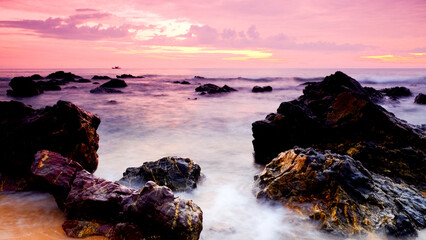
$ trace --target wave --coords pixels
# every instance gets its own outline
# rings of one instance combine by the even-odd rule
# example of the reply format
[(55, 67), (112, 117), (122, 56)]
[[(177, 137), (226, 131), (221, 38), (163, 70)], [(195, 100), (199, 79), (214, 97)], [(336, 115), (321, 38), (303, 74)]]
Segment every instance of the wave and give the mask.
[(402, 77), (395, 76), (397, 77), (386, 76), (388, 77), (369, 77), (356, 79), (360, 82), (366, 84), (416, 84), (426, 84), (426, 76), (418, 77), (408, 77), (404, 76), (404, 77), (400, 76)]

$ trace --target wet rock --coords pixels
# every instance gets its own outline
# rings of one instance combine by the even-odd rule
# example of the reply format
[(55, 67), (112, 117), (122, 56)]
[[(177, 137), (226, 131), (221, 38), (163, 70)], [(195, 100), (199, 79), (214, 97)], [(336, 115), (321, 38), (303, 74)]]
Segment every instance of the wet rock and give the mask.
[(280, 154), (267, 165), (262, 173), (255, 177), (258, 189), (257, 198), (270, 199), (281, 201), (286, 206), (308, 216), (312, 219), (319, 222), (319, 228), (327, 232), (346, 237), (356, 234), (365, 233), (371, 231), (380, 233), (384, 232), (394, 237), (410, 237), (416, 235), (416, 231), (426, 227), (426, 197), (415, 189), (403, 183), (396, 183), (389, 178), (370, 172), (358, 161), (346, 155), (340, 155), (328, 152), (323, 154), (310, 148), (305, 149), (295, 148)]
[(7, 91), (7, 94), (13, 96), (24, 97), (28, 97), (38, 95), (42, 93), (43, 93), (43, 89), (39, 88), (35, 81), (30, 77), (15, 77), (10, 81), (9, 86), (13, 89)]
[(426, 104), (426, 95), (421, 93), (419, 93), (415, 98), (414, 102), (418, 104)]
[(183, 80), (185, 81), (173, 81), (173, 83), (178, 84), (189, 85), (190, 83), (190, 82)]
[(49, 74), (46, 78), (53, 79), (65, 79), (72, 80), (81, 78), (83, 78), (79, 76), (71, 73), (72, 72), (57, 71), (57, 72)]
[(44, 78), (38, 74), (35, 74), (29, 77), (34, 80), (39, 80)]
[(364, 89), (368, 94), (370, 98), (373, 102), (381, 102), (385, 96), (382, 92), (371, 87), (364, 87)]
[(411, 90), (405, 87), (393, 87), (391, 88), (387, 88), (380, 90), (383, 93), (390, 98), (394, 100), (395, 100), (401, 97), (407, 97), (412, 95)]
[(253, 143), (256, 161), (265, 164), (272, 160), (279, 152), (296, 146), (303, 147), (313, 147), (321, 151), (328, 150), (341, 154), (347, 154), (363, 163), (367, 169), (394, 178), (398, 178), (426, 190), (426, 138), (424, 130), (414, 127), (399, 119), (383, 108), (373, 103), (364, 88), (355, 80), (341, 72), (337, 72), (318, 83), (309, 83), (303, 91), (304, 95), (293, 101), (281, 103), (276, 113), (269, 114), (264, 121), (253, 122), (252, 127), (254, 139)]
[(220, 87), (216, 85), (208, 83), (200, 86), (195, 89), (196, 92), (206, 93), (210, 94), (223, 93), (229, 93), (227, 92), (237, 91), (237, 90), (226, 85), (225, 85), (222, 87)]
[(53, 81), (49, 80), (51, 81), (40, 81), (36, 82), (36, 84), (38, 88), (43, 90), (44, 91), (60, 91), (61, 89), (61, 88), (57, 82)]
[(108, 76), (100, 76), (96, 75), (91, 78), (94, 80), (108, 80), (112, 78)]
[(123, 185), (136, 188), (139, 188), (149, 181), (154, 181), (156, 184), (169, 187), (172, 191), (188, 191), (196, 188), (198, 180), (200, 176), (201, 170), (200, 166), (188, 158), (169, 157), (165, 157), (161, 159), (153, 162), (145, 162), (142, 166), (127, 168), (123, 176), (119, 181)]
[(205, 77), (199, 76), (194, 76), (194, 79), (205, 79)]
[(169, 188), (157, 186), (154, 182), (148, 182), (138, 191), (104, 179), (96, 177), (85, 170), (78, 168), (79, 164), (63, 157), (56, 153), (43, 150), (37, 153), (32, 168), (34, 174), (42, 178), (52, 186), (51, 192), (55, 197), (59, 205), (66, 215), (68, 220), (63, 224), (63, 229), (69, 237), (84, 237), (98, 235), (106, 236), (110, 239), (161, 239), (194, 240), (199, 238), (202, 227), (202, 211), (196, 204), (189, 200), (185, 200), (175, 196)]
[(127, 87), (127, 85), (125, 81), (123, 80), (117, 79), (113, 79), (101, 85), (100, 87), (109, 88), (120, 88)]
[(76, 80), (76, 82), (81, 83), (87, 83), (92, 82), (88, 79), (82, 79), (84, 78)]
[(100, 86), (101, 87), (98, 87), (94, 89), (90, 90), (90, 93), (96, 94), (100, 94), (115, 93), (124, 93), (120, 90), (111, 88), (108, 88)]
[(115, 105), (119, 103), (115, 100), (110, 100), (106, 103), (110, 105)]
[(134, 76), (130, 74), (121, 74), (123, 75), (118, 75), (115, 77), (120, 78), (144, 78), (144, 76)]
[(98, 82), (94, 82), (91, 84), (101, 84)]
[[(2, 166), (0, 169), (0, 182), (8, 181), (9, 188), (2, 190), (16, 190), (33, 189), (39, 187), (38, 182), (30, 172), (30, 166), (34, 159), (34, 154), (41, 149), (45, 149), (57, 152), (78, 162), (87, 170), (91, 172), (96, 170), (98, 162), (98, 157), (97, 152), (99, 139), (96, 130), (100, 123), (99, 117), (83, 110), (77, 106), (71, 103), (63, 101), (58, 101), (56, 105), (36, 110), (20, 102), (12, 101), (8, 102), (0, 102), (0, 144), (2, 147)], [(13, 184), (14, 180), (17, 184), (14, 188)]]
[(252, 90), (252, 92), (271, 92), (273, 90), (271, 86), (264, 86), (262, 87), (258, 86), (254, 86)]

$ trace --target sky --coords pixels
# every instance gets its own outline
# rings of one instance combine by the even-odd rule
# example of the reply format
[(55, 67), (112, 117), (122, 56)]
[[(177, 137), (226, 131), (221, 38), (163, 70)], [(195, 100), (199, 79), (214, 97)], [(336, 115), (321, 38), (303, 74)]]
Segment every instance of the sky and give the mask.
[(89, 0), (54, 0), (0, 0), (0, 68), (108, 68), (119, 65), (123, 68), (426, 68), (426, 0), (273, 0), (217, 0), (213, 1), (197, 0)]

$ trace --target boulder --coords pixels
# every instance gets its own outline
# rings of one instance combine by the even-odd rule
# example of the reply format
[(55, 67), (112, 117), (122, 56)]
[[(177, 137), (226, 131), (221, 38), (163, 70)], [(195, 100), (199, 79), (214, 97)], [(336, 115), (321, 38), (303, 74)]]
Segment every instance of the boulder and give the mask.
[(29, 77), (34, 80), (39, 80), (44, 78), (38, 74), (35, 74)]
[(418, 104), (426, 104), (426, 95), (421, 93), (420, 93), (415, 97), (414, 102)]
[(110, 88), (100, 86), (98, 87), (91, 90), (90, 89), (90, 93), (98, 94), (115, 93), (124, 93), (121, 90)]
[(416, 235), (416, 231), (426, 227), (426, 197), (420, 192), (406, 184), (395, 182), (389, 178), (370, 172), (358, 161), (346, 155), (340, 155), (329, 152), (321, 153), (310, 148), (304, 149), (297, 147), (280, 154), (267, 165), (261, 174), (255, 177), (257, 186), (257, 198), (279, 200), (286, 206), (319, 222), (318, 227), (322, 230), (340, 236), (347, 237), (356, 234), (372, 232), (385, 233), (393, 237), (411, 237)]
[(36, 82), (36, 84), (38, 88), (43, 90), (44, 91), (60, 91), (62, 87), (58, 86), (62, 84), (59, 84), (55, 81), (50, 80), (48, 81), (40, 81)]
[(67, 79), (69, 80), (79, 78), (83, 78), (79, 76), (71, 73), (72, 72), (57, 71), (57, 72), (49, 74), (46, 78), (53, 79)]
[(31, 168), (33, 173), (51, 186), (50, 191), (55, 197), (59, 206), (65, 213), (68, 220), (62, 226), (68, 237), (84, 237), (98, 235), (106, 236), (110, 239), (160, 239), (195, 240), (199, 238), (202, 227), (202, 211), (196, 204), (189, 200), (185, 200), (175, 196), (169, 188), (158, 186), (152, 181), (147, 182), (139, 191), (97, 177), (83, 169), (79, 164), (56, 153), (44, 150), (37, 152)]
[(28, 97), (38, 95), (44, 92), (43, 91), (37, 84), (35, 83), (31, 77), (15, 77), (10, 81), (9, 86), (13, 89), (7, 91), (7, 94), (12, 96), (23, 97)]
[(395, 100), (401, 97), (407, 97), (412, 95), (411, 90), (405, 87), (398, 87), (399, 86), (395, 87), (382, 89), (380, 91), (390, 98), (394, 100)]
[(112, 78), (108, 76), (100, 76), (96, 75), (91, 78), (94, 80), (108, 80)]
[(205, 77), (199, 76), (194, 76), (194, 79), (205, 79)]
[(271, 86), (264, 86), (262, 87), (258, 86), (254, 86), (252, 90), (252, 92), (271, 92), (273, 90)]
[(118, 75), (115, 77), (120, 78), (144, 78), (144, 76), (134, 76), (130, 74), (121, 74), (123, 75)]
[(426, 189), (426, 138), (424, 130), (408, 124), (397, 118), (390, 112), (372, 102), (364, 88), (355, 80), (341, 72), (337, 72), (318, 83), (310, 83), (304, 88), (303, 95), (296, 100), (281, 103), (276, 113), (269, 114), (264, 121), (253, 122), (252, 127), (254, 140), (253, 141), (256, 162), (265, 164), (269, 162), (280, 152), (297, 146), (302, 147), (312, 147), (321, 151), (330, 150), (339, 154), (347, 154), (363, 163), (367, 169), (394, 178), (399, 178), (422, 189)]
[(76, 80), (76, 82), (81, 83), (88, 83), (92, 82), (88, 79), (84, 79), (83, 78)]
[(127, 168), (119, 182), (120, 183), (128, 187), (139, 188), (149, 181), (154, 181), (156, 184), (169, 187), (172, 191), (188, 191), (196, 188), (198, 180), (200, 176), (201, 170), (200, 166), (188, 158), (169, 157), (165, 157), (161, 159), (153, 162), (145, 162), (142, 166)]
[(127, 87), (127, 85), (125, 81), (123, 80), (117, 79), (113, 79), (101, 85), (100, 87), (109, 88), (120, 88)]
[(185, 80), (182, 81), (173, 81), (173, 83), (178, 84), (188, 85), (191, 83)]
[(226, 85), (225, 85), (222, 87), (220, 87), (216, 85), (208, 83), (200, 86), (195, 89), (196, 92), (207, 93), (209, 94), (224, 93), (235, 91), (237, 91), (237, 90)]
[(77, 106), (71, 103), (63, 101), (58, 101), (56, 105), (37, 110), (20, 102), (12, 101), (8, 102), (0, 102), (0, 144), (2, 147), (2, 153), (0, 173), (0, 182), (8, 182), (7, 186), (3, 186), (3, 190), (15, 190), (38, 189), (39, 185), (30, 172), (30, 166), (34, 159), (34, 154), (41, 149), (45, 149), (58, 152), (83, 166), (83, 168), (91, 172), (96, 170), (98, 162), (98, 157), (97, 153), (99, 137), (96, 130), (100, 123), (99, 117), (83, 110)]

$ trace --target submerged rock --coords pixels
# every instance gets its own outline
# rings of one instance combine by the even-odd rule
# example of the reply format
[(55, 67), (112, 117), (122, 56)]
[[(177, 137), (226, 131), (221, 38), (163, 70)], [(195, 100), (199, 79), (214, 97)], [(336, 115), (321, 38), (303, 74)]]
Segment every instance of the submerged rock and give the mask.
[(173, 81), (173, 83), (178, 84), (188, 85), (191, 83), (185, 80), (182, 81)]
[(426, 104), (426, 95), (421, 93), (420, 93), (415, 97), (414, 102), (418, 104)]
[(260, 175), (255, 177), (258, 188), (257, 197), (282, 201), (288, 207), (308, 216), (314, 220), (319, 221), (319, 229), (342, 236), (347, 236), (371, 231), (382, 232), (395, 237), (407, 237), (416, 235), (416, 230), (426, 228), (426, 197), (415, 189), (403, 183), (397, 183), (386, 177), (369, 172), (360, 162), (350, 157), (327, 152), (323, 154), (311, 149), (295, 148), (280, 154), (268, 164)]
[(38, 182), (32, 176), (30, 172), (30, 166), (34, 159), (34, 154), (41, 149), (46, 149), (57, 152), (72, 159), (82, 165), (84, 169), (93, 172), (97, 169), (98, 157), (97, 153), (99, 137), (96, 130), (100, 123), (99, 117), (83, 110), (77, 106), (71, 103), (63, 101), (58, 101), (56, 105), (37, 110), (20, 102), (11, 101), (9, 102), (0, 102), (0, 144), (2, 147), (2, 166), (0, 169), (0, 182), (7, 181), (7, 186), (2, 185), (2, 190), (16, 190), (33, 189), (39, 187)]
[(235, 91), (237, 91), (237, 90), (226, 85), (225, 85), (222, 87), (220, 87), (216, 85), (208, 83), (200, 86), (195, 89), (196, 92), (207, 93), (209, 94), (224, 93)]
[(118, 75), (115, 77), (120, 78), (144, 78), (144, 76), (134, 76), (130, 74), (121, 74), (123, 75)]
[(123, 80), (117, 79), (113, 79), (101, 85), (100, 87), (109, 88), (120, 88), (127, 87), (127, 85), (125, 81)]
[(158, 186), (152, 181), (148, 182), (138, 191), (104, 179), (96, 177), (80, 167), (78, 163), (69, 160), (54, 152), (44, 150), (37, 153), (31, 169), (34, 174), (44, 179), (51, 187), (51, 192), (55, 197), (60, 207), (65, 213), (68, 219), (62, 226), (68, 237), (84, 237), (96, 235), (102, 235), (112, 239), (160, 239), (195, 240), (199, 238), (202, 227), (202, 211), (196, 204), (189, 200), (185, 200), (175, 196), (169, 188)]
[(154, 181), (156, 184), (169, 187), (172, 191), (187, 191), (196, 188), (198, 180), (200, 176), (201, 170), (200, 166), (188, 158), (169, 157), (165, 157), (161, 159), (153, 162), (145, 162), (142, 166), (127, 168), (123, 176), (118, 182), (129, 187), (139, 188), (149, 181)]
[(43, 93), (43, 91), (36, 83), (33, 79), (32, 77), (15, 77), (10, 81), (9, 85), (12, 89), (13, 90), (8, 90), (7, 93), (9, 95), (21, 97), (28, 97), (38, 95), (42, 93)]
[(101, 87), (98, 87), (94, 89), (90, 90), (90, 93), (97, 94), (116, 93), (124, 93), (121, 90), (110, 88), (99, 86)]
[(252, 92), (269, 92), (273, 90), (271, 86), (264, 86), (262, 87), (258, 86), (254, 86), (252, 90)]
[(367, 169), (394, 178), (399, 178), (422, 189), (426, 189), (426, 136), (423, 130), (410, 125), (394, 116), (394, 115), (378, 105), (374, 104), (365, 90), (358, 82), (341, 72), (337, 72), (318, 83), (309, 83), (305, 88), (302, 96), (296, 100), (281, 103), (276, 113), (269, 114), (264, 121), (253, 122), (252, 127), (254, 140), (253, 141), (256, 162), (267, 164), (280, 152), (295, 146), (310, 147), (321, 150), (329, 150), (341, 154), (347, 154), (363, 163)]

